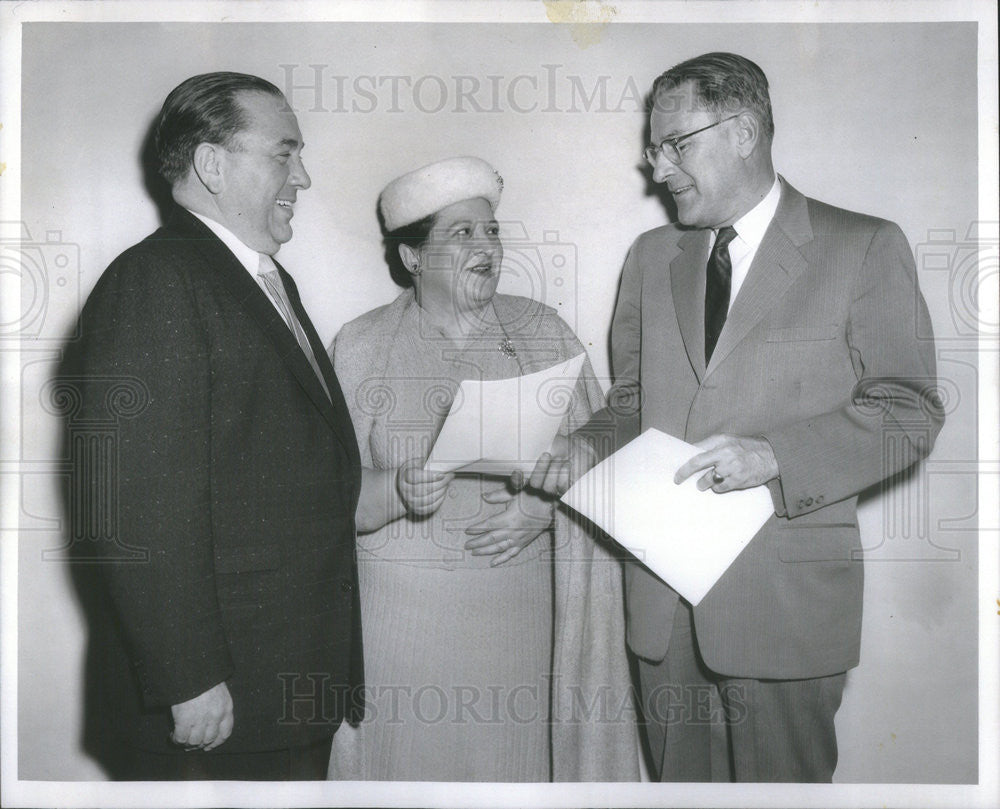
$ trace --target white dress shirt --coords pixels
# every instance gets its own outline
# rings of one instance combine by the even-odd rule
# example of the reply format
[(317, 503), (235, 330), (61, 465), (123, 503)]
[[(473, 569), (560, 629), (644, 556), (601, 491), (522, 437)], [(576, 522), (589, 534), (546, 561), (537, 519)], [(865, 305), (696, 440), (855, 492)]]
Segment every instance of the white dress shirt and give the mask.
[[(780, 198), (780, 182), (776, 176), (769, 192), (756, 206), (732, 225), (738, 235), (728, 244), (732, 268), (729, 307), (730, 310), (742, 285), (745, 280), (760, 244), (776, 212)], [(710, 241), (709, 256), (717, 236), (717, 231), (713, 231), (713, 235)]]
[(277, 269), (272, 259), (269, 255), (256, 251), (245, 244), (228, 229), (220, 223), (194, 211), (188, 211), (201, 221), (226, 245), (253, 278), (265, 294), (288, 327), (294, 332), (293, 326), (289, 323), (281, 306), (272, 296), (260, 274), (265, 271)]

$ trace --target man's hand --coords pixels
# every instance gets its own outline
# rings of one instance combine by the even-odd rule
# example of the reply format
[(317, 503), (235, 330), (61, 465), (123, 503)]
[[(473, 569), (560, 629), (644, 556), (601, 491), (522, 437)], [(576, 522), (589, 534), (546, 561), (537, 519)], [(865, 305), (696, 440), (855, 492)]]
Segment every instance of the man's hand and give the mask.
[(779, 476), (778, 465), (771, 446), (765, 439), (724, 435), (714, 435), (694, 445), (703, 451), (693, 457), (678, 469), (674, 477), (675, 483), (679, 483), (701, 470), (708, 470), (697, 482), (697, 487), (703, 491), (710, 488), (719, 493), (762, 485)]
[(593, 467), (598, 459), (586, 439), (570, 436), (557, 435), (550, 451), (540, 456), (529, 478), (525, 479), (522, 473), (516, 471), (511, 477), (511, 484), (516, 490), (526, 486), (559, 498), (577, 480)]
[(465, 533), (476, 537), (464, 545), (474, 555), (500, 554), (491, 561), (491, 566), (498, 566), (515, 557), (523, 548), (528, 546), (550, 527), (553, 521), (554, 503), (552, 499), (521, 491), (516, 493), (504, 488), (482, 494), (487, 503), (507, 503), (506, 509), (467, 528)]
[(195, 698), (171, 707), (174, 723), (171, 740), (189, 750), (199, 748), (208, 751), (220, 745), (230, 737), (234, 726), (233, 703), (226, 683), (220, 683)]
[(441, 473), (422, 470), (423, 462), (419, 459), (415, 458), (407, 461), (400, 466), (397, 473), (396, 482), (397, 491), (407, 511), (418, 516), (426, 516), (434, 513), (444, 501), (450, 482), (455, 477), (453, 473)]

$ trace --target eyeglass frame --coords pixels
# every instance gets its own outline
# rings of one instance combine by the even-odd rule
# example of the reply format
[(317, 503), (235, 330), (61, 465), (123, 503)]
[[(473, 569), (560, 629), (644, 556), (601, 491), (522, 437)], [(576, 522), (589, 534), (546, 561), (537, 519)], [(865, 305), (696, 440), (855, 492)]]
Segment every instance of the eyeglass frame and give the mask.
[[(697, 134), (739, 117), (739, 113), (725, 118), (706, 126), (673, 138), (665, 138), (657, 145), (650, 144), (643, 148), (643, 156), (651, 165), (655, 165), (656, 160), (659, 155), (663, 155), (670, 162), (675, 165), (679, 165), (683, 160), (683, 156), (678, 148), (678, 144)], [(676, 159), (672, 158), (663, 151), (665, 144), (671, 148)]]

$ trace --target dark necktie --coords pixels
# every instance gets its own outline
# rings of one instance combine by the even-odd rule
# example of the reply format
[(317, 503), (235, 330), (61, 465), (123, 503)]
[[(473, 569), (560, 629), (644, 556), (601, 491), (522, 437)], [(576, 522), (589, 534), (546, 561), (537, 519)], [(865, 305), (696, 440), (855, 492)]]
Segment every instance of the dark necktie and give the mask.
[(731, 287), (732, 266), (728, 245), (738, 235), (732, 226), (720, 228), (707, 265), (705, 307), (705, 360), (708, 365), (727, 317)]

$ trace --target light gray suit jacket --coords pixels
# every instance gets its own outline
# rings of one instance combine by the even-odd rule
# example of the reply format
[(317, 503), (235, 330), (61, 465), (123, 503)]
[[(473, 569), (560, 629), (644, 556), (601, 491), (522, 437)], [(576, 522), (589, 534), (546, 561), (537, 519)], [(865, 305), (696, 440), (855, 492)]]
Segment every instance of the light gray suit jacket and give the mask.
[[(804, 197), (782, 179), (780, 204), (731, 311), (707, 369), (704, 360), (705, 267), (709, 251), (709, 232), (668, 225), (642, 234), (632, 246), (623, 273), (612, 329), (612, 356), (616, 382), (611, 401), (621, 401), (642, 392), (638, 425), (618, 427), (627, 433), (652, 426), (693, 443), (716, 433), (766, 437), (774, 450), (781, 478), (770, 485), (777, 511), (693, 612), (698, 643), (706, 664), (717, 673), (735, 677), (794, 679), (829, 675), (857, 665), (859, 655), (863, 578), (856, 510), (857, 494), (928, 454), (944, 419), (936, 389), (933, 341), (917, 337), (929, 334), (927, 310), (918, 288), (912, 254), (900, 229), (894, 223), (838, 209)], [(637, 655), (657, 662), (665, 656), (677, 593), (637, 563), (628, 563), (626, 573), (629, 645)]]

